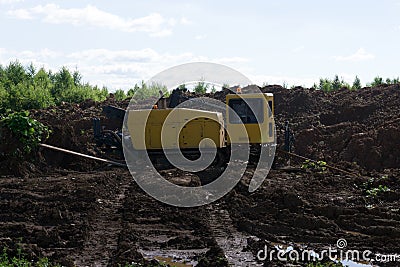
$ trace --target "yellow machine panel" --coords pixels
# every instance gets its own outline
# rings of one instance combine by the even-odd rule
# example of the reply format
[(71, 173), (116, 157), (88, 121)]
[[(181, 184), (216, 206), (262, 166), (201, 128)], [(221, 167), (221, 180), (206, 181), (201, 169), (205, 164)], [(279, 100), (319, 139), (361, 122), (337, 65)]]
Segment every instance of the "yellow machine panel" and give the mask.
[(217, 112), (209, 112), (200, 110), (180, 108), (175, 109), (163, 109), (141, 110), (135, 110), (129, 111), (128, 121), (127, 123), (132, 142), (135, 149), (139, 150), (178, 149), (176, 148), (185, 149), (198, 149), (200, 144), (203, 148), (214, 147), (220, 148), (225, 146), (225, 134), (223, 117), (221, 113)]
[[(273, 116), (274, 112), (273, 98), (273, 94), (267, 93), (262, 94), (230, 94), (226, 96), (227, 111), (226, 109), (227, 119), (228, 143), (241, 143), (262, 144), (274, 142), (275, 135), (274, 130), (274, 120)], [(243, 124), (245, 129), (246, 131), (243, 130)]]

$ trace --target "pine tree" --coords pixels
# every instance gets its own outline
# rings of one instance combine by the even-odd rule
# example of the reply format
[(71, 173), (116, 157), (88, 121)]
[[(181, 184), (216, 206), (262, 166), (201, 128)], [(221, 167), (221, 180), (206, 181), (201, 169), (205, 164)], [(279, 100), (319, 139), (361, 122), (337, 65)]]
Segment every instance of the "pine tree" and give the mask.
[(361, 89), (361, 82), (358, 76), (356, 76), (352, 86), (351, 88), (352, 90), (356, 90)]
[(341, 88), (341, 83), (339, 79), (338, 75), (335, 75), (335, 77), (332, 83), (332, 88), (333, 90), (337, 90)]

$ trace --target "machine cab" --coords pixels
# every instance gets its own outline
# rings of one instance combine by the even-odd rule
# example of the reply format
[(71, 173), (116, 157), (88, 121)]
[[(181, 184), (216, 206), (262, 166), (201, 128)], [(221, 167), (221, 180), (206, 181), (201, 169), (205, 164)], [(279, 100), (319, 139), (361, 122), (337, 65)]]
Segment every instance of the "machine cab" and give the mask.
[[(228, 143), (239, 143), (262, 144), (271, 143), (275, 141), (274, 130), (275, 132), (273, 113), (274, 115), (273, 94), (269, 93), (256, 93), (252, 94), (228, 94), (226, 97), (226, 111), (228, 139)], [(245, 131), (243, 129), (244, 125)]]

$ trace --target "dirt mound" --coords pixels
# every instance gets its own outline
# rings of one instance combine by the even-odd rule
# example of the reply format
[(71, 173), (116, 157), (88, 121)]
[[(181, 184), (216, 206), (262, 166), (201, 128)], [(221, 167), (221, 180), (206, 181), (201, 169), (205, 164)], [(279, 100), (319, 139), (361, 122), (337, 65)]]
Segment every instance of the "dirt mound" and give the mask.
[[(372, 88), (365, 88), (355, 91), (344, 89), (329, 93), (325, 93), (319, 90), (308, 89), (299, 87), (288, 89), (275, 85), (260, 88), (256, 86), (250, 86), (242, 89), (243, 93), (249, 93), (259, 89), (263, 92), (269, 92), (274, 94), (275, 104), (275, 115), (279, 144), (283, 144), (283, 128), (285, 121), (289, 121), (295, 136), (295, 152), (306, 157), (338, 164), (345, 162), (353, 166), (357, 165), (366, 170), (381, 170), (387, 168), (397, 168), (400, 164), (400, 108), (398, 104), (400, 99), (400, 85)], [(79, 104), (67, 104), (42, 110), (31, 110), (32, 116), (52, 129), (52, 133), (46, 143), (68, 149), (91, 155), (99, 155), (93, 140), (92, 119), (98, 117), (107, 129), (115, 130), (121, 128), (120, 121), (106, 118), (102, 111), (104, 106), (111, 105), (126, 109), (130, 100), (118, 101), (111, 97), (102, 103), (89, 100)], [(47, 164), (42, 164), (39, 169), (50, 167), (70, 168), (83, 171), (99, 167), (95, 162), (60, 153), (42, 149), (41, 153)], [(203, 96), (225, 101), (225, 96), (233, 91), (225, 88), (212, 94), (200, 95), (186, 91), (183, 96), (187, 99)], [(137, 101), (135, 107), (147, 107), (155, 102), (157, 98), (146, 101)]]
[(400, 108), (398, 104), (400, 100), (400, 85), (394, 85), (385, 87), (365, 88), (355, 91), (344, 89), (330, 93), (310, 89), (296, 88), (290, 90), (277, 86), (268, 86), (260, 89), (264, 92), (274, 92), (275, 104), (275, 114), (278, 132), (282, 132), (284, 121), (288, 120), (295, 134), (295, 152), (304, 156), (319, 160), (338, 163), (342, 161), (353, 162), (368, 170), (391, 168), (397, 168), (400, 163), (400, 145), (399, 141), (400, 119)]

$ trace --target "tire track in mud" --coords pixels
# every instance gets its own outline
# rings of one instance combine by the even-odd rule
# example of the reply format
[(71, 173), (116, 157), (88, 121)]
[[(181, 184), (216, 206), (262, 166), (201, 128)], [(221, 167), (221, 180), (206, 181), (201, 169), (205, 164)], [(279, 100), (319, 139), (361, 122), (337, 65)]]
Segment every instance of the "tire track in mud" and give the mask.
[[(103, 267), (112, 265), (112, 259), (113, 255), (118, 248), (118, 237), (122, 229), (122, 219), (121, 210), (125, 197), (126, 192), (132, 180), (130, 175), (118, 174), (110, 174), (111, 176), (109, 181), (100, 186), (104, 187), (100, 190), (96, 200), (96, 208), (89, 216), (88, 222), (89, 224), (89, 231), (86, 235), (85, 241), (83, 245), (83, 249), (76, 255), (74, 255), (74, 265), (77, 266)], [(111, 180), (114, 179), (119, 182)]]
[[(134, 256), (141, 255), (146, 259), (150, 260), (154, 259), (179, 266), (195, 266), (205, 254), (210, 264), (218, 257), (216, 253), (221, 249), (230, 266), (261, 266), (250, 251), (244, 251), (247, 247), (247, 239), (252, 237), (238, 231), (235, 227), (228, 211), (223, 208), (223, 203), (211, 204), (206, 207), (188, 208), (179, 208), (170, 206), (157, 201), (140, 190), (136, 184), (131, 184), (123, 205), (123, 217), (124, 229), (121, 233), (119, 240), (120, 245), (118, 255), (126, 253), (131, 255), (117, 260), (122, 264)], [(179, 174), (182, 179), (186, 177)], [(124, 248), (124, 244), (129, 244)]]
[[(210, 234), (207, 230), (207, 222), (204, 218), (205, 210), (202, 208), (195, 208), (191, 210), (171, 206), (164, 204), (141, 192), (137, 185), (133, 185), (129, 188), (129, 192), (124, 202), (124, 209), (123, 216), (124, 230), (122, 231), (119, 239), (120, 249), (117, 253), (117, 261), (124, 263), (129, 259), (132, 263), (132, 256), (140, 255), (147, 260), (155, 260), (170, 264), (173, 266), (193, 266), (197, 264), (197, 257), (208, 251), (213, 240)], [(129, 244), (129, 248), (123, 252), (124, 244)], [(124, 256), (125, 253), (131, 253), (131, 256)]]
[(209, 214), (209, 219), (210, 227), (213, 233), (213, 237), (214, 237), (218, 245), (224, 252), (226, 258), (227, 258), (229, 265), (234, 266), (262, 266), (262, 264), (258, 263), (256, 259), (251, 251), (244, 251), (247, 246), (247, 239), (253, 237), (238, 231), (234, 226), (231, 218), (228, 211), (221, 206), (221, 203), (216, 203), (207, 207)]

